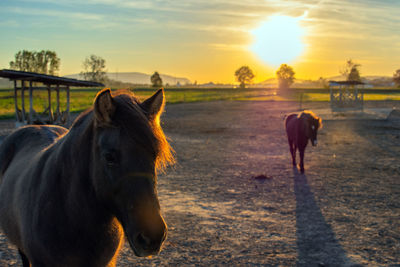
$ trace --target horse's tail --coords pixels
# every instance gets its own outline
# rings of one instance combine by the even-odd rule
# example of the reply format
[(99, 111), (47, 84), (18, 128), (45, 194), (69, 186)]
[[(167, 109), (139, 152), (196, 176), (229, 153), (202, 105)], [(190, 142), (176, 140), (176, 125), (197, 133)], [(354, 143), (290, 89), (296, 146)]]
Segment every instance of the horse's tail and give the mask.
[(283, 121), (285, 122), (285, 126), (289, 120), (294, 117), (297, 117), (297, 114), (295, 113), (288, 113), (290, 114), (285, 114), (283, 117)]
[(284, 119), (284, 126), (286, 130), (287, 132), (288, 130), (288, 124), (292, 122), (291, 121), (295, 118), (297, 118), (297, 114), (295, 113), (291, 113), (289, 114), (285, 114)]
[[(285, 121), (288, 116), (288, 114), (284, 114), (282, 120)], [(290, 115), (290, 114), (289, 113), (289, 115)]]

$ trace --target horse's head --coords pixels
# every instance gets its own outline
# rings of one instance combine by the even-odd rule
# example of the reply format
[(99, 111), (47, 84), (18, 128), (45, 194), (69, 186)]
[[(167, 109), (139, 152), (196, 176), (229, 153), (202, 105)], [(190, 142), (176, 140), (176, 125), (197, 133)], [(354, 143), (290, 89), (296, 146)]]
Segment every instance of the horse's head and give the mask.
[(147, 256), (159, 253), (161, 246), (167, 235), (167, 227), (161, 214), (156, 188), (157, 179), (156, 175), (157, 169), (173, 161), (171, 150), (159, 123), (159, 118), (164, 106), (164, 94), (162, 89), (142, 103), (130, 93), (122, 93), (112, 96), (110, 89), (103, 89), (96, 97), (94, 104), (94, 114), (93, 165), (93, 182), (97, 198), (105, 204), (121, 223), (127, 238), (133, 250), (137, 256)]
[(303, 118), (305, 129), (305, 133), (308, 139), (310, 139), (313, 146), (316, 146), (318, 142), (317, 141), (317, 135), (318, 131), (322, 126), (322, 119), (318, 117), (311, 111), (305, 111), (301, 113), (301, 117)]

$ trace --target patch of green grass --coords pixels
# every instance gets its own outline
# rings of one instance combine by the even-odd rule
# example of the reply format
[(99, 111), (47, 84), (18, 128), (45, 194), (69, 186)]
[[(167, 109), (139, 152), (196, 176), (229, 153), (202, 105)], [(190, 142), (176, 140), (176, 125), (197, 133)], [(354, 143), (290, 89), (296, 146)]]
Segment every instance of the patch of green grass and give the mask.
[[(290, 89), (286, 92), (280, 92), (276, 89), (249, 88), (245, 89), (225, 88), (167, 88), (165, 91), (167, 103), (175, 103), (226, 100), (255, 101), (300, 101), (302, 94), (302, 101), (329, 101), (330, 97), (329, 90), (323, 89)], [(100, 89), (94, 88), (84, 89), (76, 88), (70, 89), (70, 112), (80, 112), (90, 107), (93, 103), (94, 97)], [(14, 90), (0, 90), (0, 119), (15, 117)], [(369, 101), (392, 100), (400, 100), (400, 90), (365, 90), (364, 100)], [(34, 108), (36, 112), (41, 113), (48, 107), (47, 91), (34, 91)], [(146, 88), (137, 88), (132, 90), (139, 99), (143, 100), (152, 95), (158, 89)], [(60, 92), (60, 110), (66, 110), (66, 95), (64, 91)], [(29, 111), (29, 92), (25, 90), (25, 109), (28, 114)], [(56, 106), (56, 93), (52, 91), (52, 108), (54, 113)], [(18, 106), (21, 108), (21, 99), (19, 96)]]
[(393, 94), (364, 94), (364, 100), (367, 101), (385, 101), (390, 100), (399, 101), (400, 99), (400, 93), (395, 93)]
[[(304, 93), (303, 96), (303, 101), (330, 101), (330, 94), (328, 93)], [(300, 95), (298, 99), (300, 100)]]

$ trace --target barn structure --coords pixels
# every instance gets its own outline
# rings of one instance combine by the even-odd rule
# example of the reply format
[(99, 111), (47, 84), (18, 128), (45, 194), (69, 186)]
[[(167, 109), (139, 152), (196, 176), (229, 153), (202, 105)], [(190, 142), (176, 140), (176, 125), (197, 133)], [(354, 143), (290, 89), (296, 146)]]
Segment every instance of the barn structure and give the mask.
[[(1, 69), (0, 72), (0, 77), (7, 78), (14, 82), (14, 97), (16, 121), (16, 127), (27, 124), (55, 124), (69, 126), (71, 122), (70, 119), (70, 87), (104, 87), (104, 85), (100, 83), (61, 77), (57, 76), (28, 72), (5, 69)], [(33, 92), (38, 90), (47, 91), (47, 108), (40, 114), (34, 110), (33, 101), (34, 101)], [(66, 101), (65, 110), (61, 110), (60, 99), (60, 94), (63, 90), (66, 95)], [(29, 94), (29, 108), (27, 112), (25, 106), (25, 93)], [(52, 101), (52, 94), (54, 91), (56, 95), (56, 104), (55, 109), (53, 112)]]
[(363, 82), (355, 81), (329, 81), (330, 95), (330, 103), (332, 111), (361, 110), (363, 110), (364, 92), (363, 93), (364, 84)]

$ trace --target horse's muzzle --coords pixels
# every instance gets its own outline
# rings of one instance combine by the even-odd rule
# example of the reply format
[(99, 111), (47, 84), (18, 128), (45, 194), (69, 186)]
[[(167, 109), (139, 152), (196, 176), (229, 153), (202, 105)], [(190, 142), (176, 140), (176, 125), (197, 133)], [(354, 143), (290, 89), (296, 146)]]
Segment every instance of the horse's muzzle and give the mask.
[(157, 255), (161, 251), (162, 245), (165, 240), (167, 236), (167, 228), (165, 223), (162, 219), (162, 224), (155, 227), (151, 229), (153, 231), (144, 231), (131, 235), (125, 233), (130, 245), (136, 256), (140, 257), (144, 257), (153, 255)]
[(130, 237), (126, 238), (129, 240), (130, 245), (136, 256), (140, 257), (144, 257), (148, 256), (157, 255), (161, 250), (162, 245), (166, 237), (166, 231), (165, 234), (160, 238), (162, 239), (153, 239), (149, 237), (148, 237), (142, 233), (139, 233), (132, 241)]
[(312, 146), (316, 146), (318, 143), (318, 141), (316, 140), (312, 140), (311, 144), (312, 142)]

